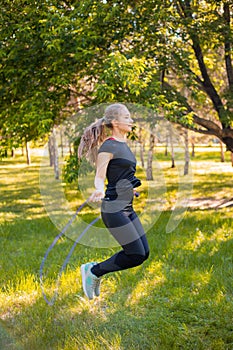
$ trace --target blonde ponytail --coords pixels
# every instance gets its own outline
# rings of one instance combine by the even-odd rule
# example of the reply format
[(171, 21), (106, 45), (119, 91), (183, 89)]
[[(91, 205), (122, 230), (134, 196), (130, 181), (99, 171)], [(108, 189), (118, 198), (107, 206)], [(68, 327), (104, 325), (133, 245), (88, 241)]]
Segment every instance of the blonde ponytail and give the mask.
[(104, 118), (100, 118), (95, 122), (90, 125), (85, 129), (80, 141), (80, 143), (78, 149), (78, 157), (79, 159), (84, 155), (89, 157), (91, 161), (95, 162), (96, 161), (97, 153), (97, 148), (100, 143), (102, 143), (106, 136), (104, 124), (105, 123)]

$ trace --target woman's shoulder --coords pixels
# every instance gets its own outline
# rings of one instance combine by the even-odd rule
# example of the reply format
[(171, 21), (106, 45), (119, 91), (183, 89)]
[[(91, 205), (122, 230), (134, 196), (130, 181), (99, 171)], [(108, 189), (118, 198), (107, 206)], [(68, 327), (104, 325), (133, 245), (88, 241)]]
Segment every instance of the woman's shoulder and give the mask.
[(113, 153), (116, 148), (116, 143), (114, 138), (110, 137), (106, 139), (105, 139), (101, 145), (99, 149), (98, 153), (102, 152), (106, 152)]
[(102, 142), (105, 143), (110, 143), (111, 144), (116, 142), (117, 140), (113, 137), (109, 137), (107, 138)]

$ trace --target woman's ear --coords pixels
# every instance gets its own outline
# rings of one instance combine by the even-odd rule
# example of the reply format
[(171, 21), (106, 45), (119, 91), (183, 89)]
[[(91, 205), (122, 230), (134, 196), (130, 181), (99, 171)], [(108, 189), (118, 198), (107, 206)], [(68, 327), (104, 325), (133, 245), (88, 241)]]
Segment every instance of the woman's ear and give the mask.
[(118, 121), (116, 119), (112, 119), (114, 120), (111, 120), (111, 123), (113, 126), (114, 127), (118, 125)]

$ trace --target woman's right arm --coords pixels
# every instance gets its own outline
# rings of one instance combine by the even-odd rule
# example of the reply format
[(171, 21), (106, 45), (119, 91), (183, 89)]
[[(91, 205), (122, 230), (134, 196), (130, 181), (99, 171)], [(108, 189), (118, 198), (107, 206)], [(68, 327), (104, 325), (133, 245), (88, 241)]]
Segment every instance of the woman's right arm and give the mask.
[(101, 200), (104, 197), (105, 193), (104, 193), (106, 174), (108, 165), (110, 160), (112, 159), (113, 155), (112, 153), (102, 152), (98, 154), (97, 161), (97, 166), (95, 178), (95, 190), (92, 194), (89, 199), (92, 202), (97, 202)]

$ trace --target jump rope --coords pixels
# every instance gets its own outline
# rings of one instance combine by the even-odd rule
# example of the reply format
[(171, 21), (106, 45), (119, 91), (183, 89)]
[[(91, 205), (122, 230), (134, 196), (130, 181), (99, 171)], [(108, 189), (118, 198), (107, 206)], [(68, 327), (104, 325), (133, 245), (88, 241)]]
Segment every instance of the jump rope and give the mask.
[[(48, 299), (44, 290), (43, 281), (43, 271), (45, 263), (49, 254), (56, 244), (58, 240), (62, 237), (73, 222), (76, 218), (78, 214), (88, 202), (88, 200), (87, 200), (81, 204), (78, 208), (75, 213), (70, 219), (59, 234), (55, 237), (52, 243), (47, 250), (43, 258), (41, 263), (39, 272), (40, 278), (40, 284), (42, 292), (43, 297), (47, 304), (51, 306), (55, 304), (54, 303), (58, 295), (58, 290), (60, 279), (61, 276), (67, 265), (76, 246), (80, 241), (84, 235), (89, 229), (92, 226), (102, 217), (100, 216), (99, 216), (90, 222), (87, 226), (81, 233), (75, 241), (64, 261), (59, 271), (58, 276), (56, 282), (56, 286), (55, 291), (51, 299), (50, 300)], [(139, 197), (139, 192), (134, 192), (135, 197)]]

